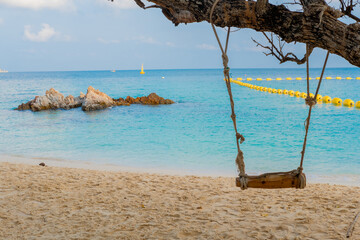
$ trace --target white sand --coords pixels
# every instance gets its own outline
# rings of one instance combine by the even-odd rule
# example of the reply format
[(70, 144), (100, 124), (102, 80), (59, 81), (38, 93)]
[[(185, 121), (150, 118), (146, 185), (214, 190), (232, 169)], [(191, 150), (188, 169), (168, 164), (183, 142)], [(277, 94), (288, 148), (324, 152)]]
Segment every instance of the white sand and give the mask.
[[(242, 191), (234, 186), (234, 178), (217, 177), (173, 176), (165, 175), (102, 171), (53, 167), (44, 167), (21, 164), (0, 163), (0, 239), (345, 239), (347, 228), (360, 208), (360, 187), (334, 186), (323, 184), (309, 184), (305, 190), (290, 189), (274, 190), (250, 189)], [(360, 223), (356, 223), (353, 239), (360, 239)]]

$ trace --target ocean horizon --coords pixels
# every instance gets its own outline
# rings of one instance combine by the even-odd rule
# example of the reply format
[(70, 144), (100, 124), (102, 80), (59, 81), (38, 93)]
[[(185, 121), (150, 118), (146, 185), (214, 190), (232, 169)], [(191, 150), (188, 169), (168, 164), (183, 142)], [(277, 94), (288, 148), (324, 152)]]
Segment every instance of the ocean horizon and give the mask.
[[(221, 69), (186, 69), (146, 70), (146, 74), (142, 76), (138, 70), (93, 71), (15, 72), (0, 74), (1, 93), (0, 114), (0, 156), (6, 157), (78, 162), (118, 166), (122, 166), (126, 168), (189, 174), (236, 176), (235, 160), (236, 148), (227, 92)], [(236, 84), (232, 85), (239, 130), (247, 140), (240, 146), (244, 152), (246, 169), (251, 174), (274, 171), (285, 171), (296, 169), (299, 164), (304, 134), (304, 124), (308, 109), (303, 99), (252, 90)], [(330, 178), (341, 178), (344, 183), (360, 180), (360, 110), (354, 108), (338, 107), (328, 104), (318, 104), (313, 112), (304, 164), (305, 173), (320, 181)], [(90, 85), (114, 98), (130, 96), (135, 97), (147, 95), (154, 92), (162, 97), (174, 100), (177, 104), (160, 106), (143, 106), (139, 105), (121, 106), (94, 112), (84, 112), (79, 109), (36, 112), (26, 111), (13, 111), (17, 106), (32, 99), (38, 95), (44, 95), (46, 90), (54, 88), (65, 95), (79, 96), (80, 92), (85, 92)], [(304, 68), (279, 69), (259, 68), (243, 69), (233, 68), (230, 73), (232, 78), (253, 78), (252, 84), (266, 87), (306, 92), (306, 80), (284, 80), (288, 77), (304, 79), (306, 73)], [(355, 79), (360, 76), (360, 71), (356, 68), (328, 68), (324, 76), (332, 78), (324, 80), (320, 95), (360, 101), (360, 80)], [(314, 78), (320, 76), (321, 68), (310, 69), (310, 76)], [(283, 78), (281, 81), (265, 81), (266, 78)], [(317, 81), (311, 79), (311, 87), (314, 91)], [(336, 77), (344, 78), (339, 81)]]

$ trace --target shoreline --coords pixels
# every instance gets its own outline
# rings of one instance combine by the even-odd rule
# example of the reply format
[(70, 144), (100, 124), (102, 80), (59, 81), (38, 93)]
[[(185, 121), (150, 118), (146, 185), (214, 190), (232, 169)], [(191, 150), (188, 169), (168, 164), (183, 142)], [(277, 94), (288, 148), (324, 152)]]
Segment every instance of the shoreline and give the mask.
[[(354, 187), (324, 184), (310, 184), (304, 189), (248, 189), (243, 191), (234, 186), (233, 178), (219, 177), (178, 176), (143, 173), (134, 173), (54, 167), (50, 166), (46, 167), (0, 162), (0, 239), (163, 239), (333, 239), (345, 239), (348, 227), (360, 209), (360, 187)], [(353, 240), (360, 236), (360, 226), (356, 224), (353, 234)]]
[[(208, 171), (201, 172), (197, 170), (172, 169), (168, 168), (146, 168), (125, 166), (117, 164), (105, 163), (97, 163), (88, 161), (70, 160), (41, 157), (27, 157), (16, 155), (0, 155), (0, 163), (8, 163), (23, 164), (35, 166), (42, 162), (44, 162), (47, 166), (64, 168), (88, 170), (105, 171), (117, 172), (136, 173), (153, 174), (174, 176), (178, 176), (182, 177), (186, 176), (207, 177), (218, 177), (233, 178), (235, 183), (235, 178), (238, 175), (235, 169), (233, 173), (225, 171), (220, 172)], [(360, 187), (360, 175), (343, 174), (323, 175), (308, 174), (305, 172), (307, 179), (307, 183), (314, 184), (325, 184)], [(262, 173), (249, 172), (248, 175), (258, 175)]]

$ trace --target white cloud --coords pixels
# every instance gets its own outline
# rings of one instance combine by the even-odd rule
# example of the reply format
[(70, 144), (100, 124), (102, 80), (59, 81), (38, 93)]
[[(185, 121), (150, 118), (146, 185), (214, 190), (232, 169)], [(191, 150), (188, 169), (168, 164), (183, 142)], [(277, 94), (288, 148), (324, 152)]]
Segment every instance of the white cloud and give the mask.
[(175, 43), (171, 42), (166, 42), (165, 45), (171, 47), (175, 47), (176, 46)]
[(160, 42), (151, 37), (141, 36), (136, 36), (138, 37), (133, 37), (132, 40), (138, 41), (149, 44), (161, 44)]
[(47, 8), (48, 9), (54, 9), (69, 10), (73, 10), (75, 9), (75, 5), (73, 4), (72, 0), (0, 0), (0, 4), (5, 5), (12, 7), (16, 7), (25, 8), (36, 10)]
[(52, 39), (54, 39), (60, 41), (70, 41), (72, 40), (71, 36), (67, 35), (64, 35), (59, 32), (58, 32), (52, 27), (48, 24), (43, 23), (40, 31), (36, 33), (37, 32), (32, 32), (32, 28), (29, 24), (24, 27), (24, 36), (27, 40), (37, 42), (46, 42)]
[(116, 7), (122, 9), (127, 9), (134, 8), (138, 7), (134, 0), (114, 0), (113, 2), (106, 0), (98, 0), (96, 1), (102, 5), (104, 5), (112, 7)]
[(205, 50), (214, 50), (218, 49), (213, 45), (209, 44), (202, 43), (204, 44), (197, 45), (197, 48)]
[(118, 40), (110, 40), (102, 38), (98, 38), (97, 41), (104, 44), (116, 44), (121, 42)]

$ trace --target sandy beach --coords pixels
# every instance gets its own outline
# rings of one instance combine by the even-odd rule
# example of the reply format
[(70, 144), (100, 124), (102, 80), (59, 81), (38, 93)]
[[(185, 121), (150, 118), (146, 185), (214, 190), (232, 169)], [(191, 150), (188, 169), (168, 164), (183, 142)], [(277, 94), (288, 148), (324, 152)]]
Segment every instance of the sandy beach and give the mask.
[[(360, 208), (360, 187), (320, 184), (309, 184), (305, 190), (288, 189), (280, 190), (272, 190), (250, 189), (242, 191), (234, 186), (234, 179), (221, 177), (174, 176), (154, 174), (102, 171), (6, 163), (0, 164), (0, 239), (7, 239), (345, 239), (347, 228)], [(360, 227), (357, 223), (351, 239), (360, 239)]]

